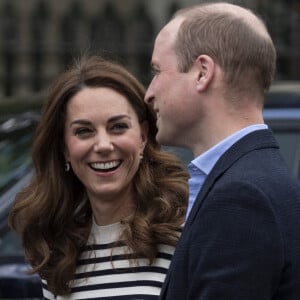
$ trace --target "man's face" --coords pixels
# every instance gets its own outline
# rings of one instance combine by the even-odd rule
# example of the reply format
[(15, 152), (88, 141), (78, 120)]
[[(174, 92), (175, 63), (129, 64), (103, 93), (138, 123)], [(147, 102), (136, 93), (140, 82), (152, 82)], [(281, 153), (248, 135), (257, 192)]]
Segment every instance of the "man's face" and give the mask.
[(192, 92), (195, 74), (191, 71), (185, 73), (179, 72), (177, 57), (174, 50), (174, 46), (178, 30), (183, 20), (181, 17), (177, 17), (167, 24), (158, 35), (155, 42), (154, 49), (151, 62), (154, 73), (153, 78), (146, 92), (145, 98), (145, 102), (152, 105), (157, 115), (157, 122), (158, 132), (156, 138), (159, 143), (172, 146), (182, 146), (187, 147), (186, 140), (186, 135), (193, 124), (192, 122), (194, 117), (190, 92)]

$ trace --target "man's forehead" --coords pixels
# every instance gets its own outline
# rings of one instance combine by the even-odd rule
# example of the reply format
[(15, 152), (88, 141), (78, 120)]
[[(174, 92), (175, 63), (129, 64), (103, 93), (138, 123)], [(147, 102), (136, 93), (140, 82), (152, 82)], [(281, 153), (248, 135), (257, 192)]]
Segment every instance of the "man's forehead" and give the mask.
[(182, 23), (184, 19), (183, 17), (179, 16), (180, 17), (176, 17), (173, 19), (162, 28), (158, 35), (156, 39), (156, 41), (163, 41), (167, 40), (171, 41), (173, 40), (175, 41), (179, 28)]
[(151, 64), (152, 67), (159, 67), (162, 62), (162, 58), (166, 64), (165, 58), (171, 54), (174, 54), (174, 46), (176, 39), (178, 30), (184, 18), (180, 16), (173, 19), (168, 23), (164, 26), (158, 34), (155, 40), (154, 47), (152, 55)]
[(167, 50), (168, 48), (168, 50), (172, 49), (175, 43), (178, 31), (179, 28), (183, 20), (183, 18), (181, 17), (177, 17), (173, 19), (163, 27), (157, 36), (155, 40), (154, 47), (154, 52), (153, 54), (158, 51)]

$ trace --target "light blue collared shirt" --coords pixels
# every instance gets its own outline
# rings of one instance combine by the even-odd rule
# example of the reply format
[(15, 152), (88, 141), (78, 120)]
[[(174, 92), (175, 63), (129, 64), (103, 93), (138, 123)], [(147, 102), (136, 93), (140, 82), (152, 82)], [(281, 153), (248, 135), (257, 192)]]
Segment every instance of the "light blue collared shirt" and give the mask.
[(266, 129), (269, 127), (265, 124), (257, 124), (255, 125), (251, 125), (242, 129), (239, 131), (229, 136), (208, 150), (197, 157), (189, 163), (188, 168), (190, 178), (188, 182), (189, 186), (189, 200), (186, 218), (187, 219), (190, 212), (198, 194), (199, 194), (205, 180), (212, 169), (221, 156), (234, 144), (243, 137), (248, 134), (254, 131), (259, 130)]

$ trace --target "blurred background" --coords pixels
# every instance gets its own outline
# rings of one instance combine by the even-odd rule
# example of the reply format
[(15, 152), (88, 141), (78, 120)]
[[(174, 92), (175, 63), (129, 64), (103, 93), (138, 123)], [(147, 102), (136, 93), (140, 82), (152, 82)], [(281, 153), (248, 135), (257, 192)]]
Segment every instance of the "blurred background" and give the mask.
[[(0, 0), (0, 100), (20, 97), (30, 100), (27, 96), (45, 91), (49, 83), (57, 73), (61, 71), (73, 58), (87, 51), (91, 51), (105, 55), (117, 57), (146, 84), (149, 82), (149, 64), (154, 38), (159, 29), (165, 24), (176, 9), (201, 2), (193, 0), (150, 0), (59, 0)], [(245, 0), (243, 1), (229, 1), (252, 9), (259, 13), (265, 20), (273, 38), (278, 52), (277, 80), (300, 80), (300, 0)]]

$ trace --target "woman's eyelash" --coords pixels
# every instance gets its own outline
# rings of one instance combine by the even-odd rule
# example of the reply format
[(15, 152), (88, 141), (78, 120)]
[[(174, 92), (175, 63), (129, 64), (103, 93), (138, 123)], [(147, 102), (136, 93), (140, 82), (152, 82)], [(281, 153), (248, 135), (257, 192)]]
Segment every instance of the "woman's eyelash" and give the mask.
[(81, 135), (86, 133), (90, 133), (92, 131), (88, 128), (84, 127), (85, 128), (77, 128), (75, 131), (75, 135)]
[(112, 128), (117, 129), (125, 129), (129, 128), (128, 124), (124, 123), (116, 123), (118, 124), (114, 124), (112, 127)]
[[(86, 127), (79, 127), (74, 130), (74, 134), (77, 136), (87, 136), (93, 133), (93, 129)], [(110, 130), (115, 131), (123, 131), (129, 128), (130, 127), (129, 124), (125, 123), (116, 123), (111, 125)]]

